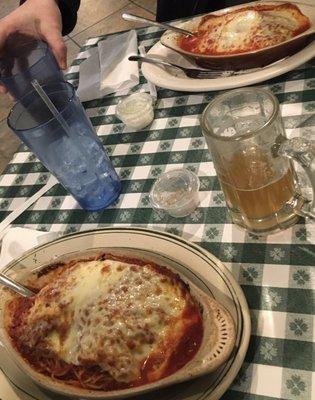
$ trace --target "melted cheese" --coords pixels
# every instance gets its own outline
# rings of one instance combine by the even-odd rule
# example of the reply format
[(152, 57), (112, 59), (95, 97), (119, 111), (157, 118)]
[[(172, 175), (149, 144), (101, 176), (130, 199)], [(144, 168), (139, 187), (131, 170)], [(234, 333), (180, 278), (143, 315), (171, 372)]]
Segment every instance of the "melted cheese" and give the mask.
[(180, 39), (179, 45), (184, 49), (194, 53), (214, 55), (225, 54), (225, 55), (253, 51), (272, 46), (287, 40), (308, 29), (310, 25), (309, 19), (301, 13), (297, 6), (288, 3), (279, 5), (261, 5), (242, 8), (238, 10), (218, 16), (214, 14), (209, 15), (203, 18), (198, 28), (198, 37), (184, 37)]
[(149, 266), (140, 266), (112, 260), (79, 262), (67, 269), (52, 282), (44, 287), (36, 297), (35, 302), (27, 317), (26, 324), (28, 328), (25, 332), (25, 341), (29, 341), (29, 345), (33, 345), (35, 341), (68, 363), (76, 365), (90, 363), (98, 365), (118, 382), (130, 382), (139, 378), (144, 361), (161, 346), (166, 346), (180, 333), (183, 321), (180, 317), (186, 305), (185, 295), (180, 286), (175, 284), (168, 276), (159, 273)]

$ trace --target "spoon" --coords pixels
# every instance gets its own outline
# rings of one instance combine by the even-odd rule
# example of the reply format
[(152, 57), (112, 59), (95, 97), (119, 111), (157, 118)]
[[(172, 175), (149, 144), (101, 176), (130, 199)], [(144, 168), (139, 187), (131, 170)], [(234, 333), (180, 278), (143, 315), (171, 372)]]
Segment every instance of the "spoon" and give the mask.
[(126, 13), (122, 13), (122, 18), (127, 21), (137, 22), (144, 23), (149, 23), (150, 25), (157, 26), (164, 29), (171, 30), (177, 33), (190, 36), (195, 36), (195, 33), (194, 33), (190, 31), (173, 26), (168, 24), (162, 23), (157, 22), (149, 19), (130, 14)]
[(9, 278), (5, 275), (1, 273), (0, 274), (0, 283), (14, 291), (19, 294), (25, 297), (29, 297), (34, 295), (36, 294), (24, 286), (17, 282)]

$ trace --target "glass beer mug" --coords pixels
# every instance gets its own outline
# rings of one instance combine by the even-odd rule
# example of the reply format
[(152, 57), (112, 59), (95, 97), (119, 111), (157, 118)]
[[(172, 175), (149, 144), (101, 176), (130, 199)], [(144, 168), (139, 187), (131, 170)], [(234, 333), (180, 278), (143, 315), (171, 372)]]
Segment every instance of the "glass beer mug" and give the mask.
[(224, 93), (215, 98), (206, 108), (203, 113), (201, 122), (202, 130), (211, 153), (213, 161), (233, 222), (251, 232), (258, 233), (268, 233), (287, 228), (295, 223), (301, 215), (315, 218), (315, 210), (314, 203), (307, 200), (302, 196), (294, 169), (292, 159), (300, 163), (309, 177), (313, 190), (313, 200), (315, 185), (315, 150), (314, 143), (301, 138), (287, 139), (279, 110), (279, 103), (273, 94), (266, 90), (258, 88), (243, 88)]

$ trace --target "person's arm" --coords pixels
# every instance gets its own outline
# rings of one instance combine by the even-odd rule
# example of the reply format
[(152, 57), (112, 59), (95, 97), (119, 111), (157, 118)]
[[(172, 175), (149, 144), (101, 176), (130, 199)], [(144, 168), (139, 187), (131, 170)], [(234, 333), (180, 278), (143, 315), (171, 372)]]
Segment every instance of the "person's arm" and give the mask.
[[(76, 24), (77, 18), (77, 13), (80, 6), (80, 1), (82, 0), (55, 0), (59, 8), (61, 14), (62, 20), (62, 35), (64, 36), (68, 34), (72, 31)], [(20, 4), (24, 4), (26, 0), (20, 0)]]
[[(67, 69), (67, 48), (62, 36), (63, 30), (63, 19), (64, 21), (64, 32), (66, 32), (74, 27), (76, 20), (76, 13), (80, 3), (80, 0), (60, 0), (59, 5), (56, 0), (24, 0), (24, 2), (15, 10), (1, 19), (0, 20), (0, 53), (5, 48), (5, 44), (8, 38), (18, 34), (26, 36), (30, 36), (41, 39), (47, 42), (56, 58), (61, 69)], [(0, 93), (7, 93), (6, 88), (0, 84)], [(69, 4), (73, 2), (73, 9), (68, 9)]]
[[(52, 50), (59, 64), (61, 69), (66, 69), (67, 65), (67, 49), (62, 36), (63, 33), (68, 33), (75, 26), (77, 11), (80, 4), (80, 0), (23, 0), (18, 8), (0, 20), (0, 52), (3, 47), (8, 37), (17, 33), (28, 36), (32, 36), (46, 41)], [(2, 86), (0, 92), (6, 91)]]

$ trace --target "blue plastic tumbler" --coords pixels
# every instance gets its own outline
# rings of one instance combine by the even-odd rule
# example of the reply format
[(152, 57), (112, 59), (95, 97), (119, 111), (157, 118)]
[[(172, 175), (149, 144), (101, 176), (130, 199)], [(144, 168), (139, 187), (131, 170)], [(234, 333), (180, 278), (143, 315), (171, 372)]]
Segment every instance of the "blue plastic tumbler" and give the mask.
[(32, 90), (31, 81), (35, 78), (41, 85), (56, 81), (64, 81), (64, 76), (58, 65), (57, 61), (46, 43), (42, 41), (27, 37), (14, 36), (8, 39), (3, 49), (1, 49), (0, 60), (0, 81), (7, 89), (15, 99), (20, 99), (27, 93)]
[[(73, 196), (85, 210), (96, 210), (104, 208), (111, 204), (119, 195), (121, 191), (121, 183), (104, 149), (100, 140), (95, 133), (92, 125), (85, 112), (84, 108), (75, 94), (73, 86), (65, 82), (57, 82), (41, 87), (57, 109), (59, 117), (53, 116), (51, 112), (42, 99), (34, 89), (22, 98), (12, 109), (8, 117), (8, 125), (23, 142), (28, 146), (47, 168)], [(67, 126), (66, 131), (60, 123), (60, 116)]]

